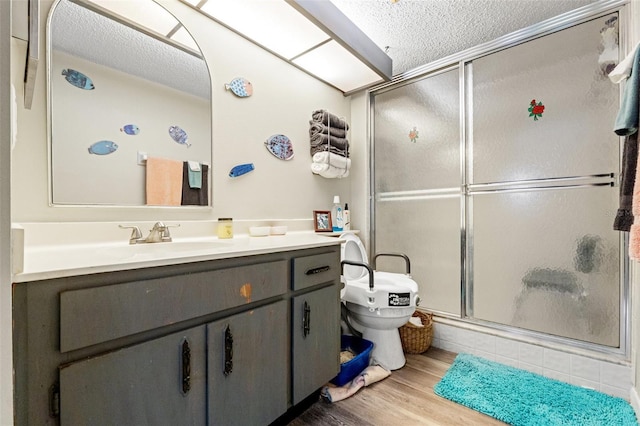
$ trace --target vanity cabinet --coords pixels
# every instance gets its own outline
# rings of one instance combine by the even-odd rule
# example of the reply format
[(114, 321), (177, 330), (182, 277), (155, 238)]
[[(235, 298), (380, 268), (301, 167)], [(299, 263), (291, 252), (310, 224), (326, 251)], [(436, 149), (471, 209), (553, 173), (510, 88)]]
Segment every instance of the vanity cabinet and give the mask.
[(288, 409), (287, 382), (288, 349), (287, 304), (285, 300), (220, 320), (207, 325), (208, 388), (209, 416), (209, 425), (268, 425)]
[(339, 249), (337, 245), (264, 254), (19, 283), (13, 287), (14, 321), (15, 425), (133, 424), (138, 425), (220, 425), (269, 424), (334, 377), (339, 372)]
[(59, 374), (60, 424), (65, 426), (109, 424), (118, 425), (205, 425), (205, 406), (206, 366), (204, 354), (205, 348), (205, 326), (200, 326), (185, 331), (84, 360), (61, 366)]
[(292, 378), (292, 401), (294, 405), (300, 402), (327, 382), (327, 376), (330, 380), (338, 374), (340, 366), (339, 355), (340, 351), (339, 296), (339, 288), (335, 286), (330, 286), (292, 298)]
[(326, 377), (332, 378), (338, 374), (340, 366), (340, 287), (334, 284), (336, 270), (339, 276), (340, 260), (331, 253), (317, 255), (295, 257), (292, 262), (292, 289), (294, 293), (292, 300), (292, 399), (294, 406), (327, 382)]

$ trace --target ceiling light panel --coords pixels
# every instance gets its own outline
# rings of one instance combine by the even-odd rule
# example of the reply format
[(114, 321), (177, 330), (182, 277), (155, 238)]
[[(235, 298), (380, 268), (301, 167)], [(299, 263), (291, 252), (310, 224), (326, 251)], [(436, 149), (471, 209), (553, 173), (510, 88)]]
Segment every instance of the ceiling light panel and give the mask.
[(170, 14), (167, 11), (152, 0), (121, 1), (105, 0), (88, 0), (115, 14), (128, 19), (154, 31), (159, 34), (166, 35), (174, 28), (180, 24), (178, 20)]
[(331, 41), (299, 57), (292, 60), (293, 63), (319, 78), (345, 92), (349, 92), (379, 82), (383, 81), (381, 77), (367, 66), (351, 53), (335, 41)]
[(329, 36), (303, 16), (284, 2), (280, 0), (210, 0), (201, 7), (202, 11), (269, 50), (287, 59), (291, 59), (328, 40)]

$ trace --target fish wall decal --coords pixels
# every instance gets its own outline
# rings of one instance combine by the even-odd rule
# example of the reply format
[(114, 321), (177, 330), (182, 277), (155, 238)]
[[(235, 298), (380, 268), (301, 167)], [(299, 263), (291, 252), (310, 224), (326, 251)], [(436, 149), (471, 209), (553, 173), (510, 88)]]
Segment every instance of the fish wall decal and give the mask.
[(269, 136), (269, 138), (265, 142), (265, 146), (271, 154), (282, 160), (290, 160), (294, 155), (293, 148), (292, 144), (290, 140), (287, 136), (280, 134)]
[(128, 135), (138, 135), (140, 131), (140, 130), (138, 126), (133, 124), (127, 124), (120, 129), (121, 132), (123, 132)]
[(180, 144), (185, 145), (188, 147), (192, 146), (191, 145), (188, 141), (188, 136), (186, 132), (178, 126), (170, 126), (168, 131), (172, 139), (176, 142)]
[(111, 141), (106, 140), (102, 140), (93, 144), (87, 149), (90, 154), (101, 155), (106, 155), (110, 154), (114, 152), (118, 149), (118, 145)]
[(234, 94), (239, 97), (250, 97), (253, 93), (253, 89), (252, 85), (249, 81), (242, 77), (238, 77), (233, 79), (229, 84), (225, 84), (225, 89), (230, 91)]
[(254, 170), (255, 168), (253, 163), (245, 163), (247, 164), (242, 164), (234, 166), (229, 173), (229, 177), (235, 178), (241, 176), (250, 172)]
[(78, 71), (71, 69), (63, 69), (61, 73), (70, 84), (81, 89), (87, 90), (91, 90), (96, 89), (92, 81), (89, 77), (82, 73)]

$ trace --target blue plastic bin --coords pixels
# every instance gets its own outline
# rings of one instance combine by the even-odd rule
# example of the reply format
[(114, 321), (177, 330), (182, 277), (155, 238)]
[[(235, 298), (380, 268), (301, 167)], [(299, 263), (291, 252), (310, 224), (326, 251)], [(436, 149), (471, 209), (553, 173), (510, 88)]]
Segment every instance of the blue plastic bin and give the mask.
[(330, 382), (338, 386), (342, 386), (352, 380), (362, 372), (369, 364), (370, 357), (373, 346), (373, 342), (356, 336), (346, 335), (341, 335), (341, 351), (348, 350), (358, 355), (356, 355), (353, 359), (341, 364), (340, 373)]

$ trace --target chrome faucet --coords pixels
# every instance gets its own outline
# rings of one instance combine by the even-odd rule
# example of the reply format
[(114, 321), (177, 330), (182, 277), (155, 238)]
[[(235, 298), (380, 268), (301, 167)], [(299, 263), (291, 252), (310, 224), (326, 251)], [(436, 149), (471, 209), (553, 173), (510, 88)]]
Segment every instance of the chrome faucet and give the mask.
[(156, 222), (146, 238), (144, 238), (138, 226), (127, 226), (119, 225), (120, 228), (133, 229), (129, 240), (129, 244), (157, 243), (162, 242), (171, 242), (172, 240), (169, 230), (170, 227), (178, 227), (181, 225), (166, 225), (162, 222)]
[(169, 227), (162, 222), (156, 222), (145, 240), (146, 243), (168, 242), (172, 241), (169, 230)]

